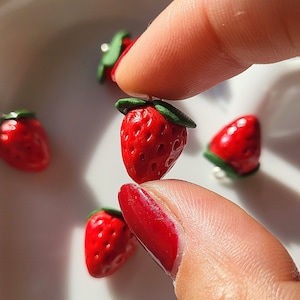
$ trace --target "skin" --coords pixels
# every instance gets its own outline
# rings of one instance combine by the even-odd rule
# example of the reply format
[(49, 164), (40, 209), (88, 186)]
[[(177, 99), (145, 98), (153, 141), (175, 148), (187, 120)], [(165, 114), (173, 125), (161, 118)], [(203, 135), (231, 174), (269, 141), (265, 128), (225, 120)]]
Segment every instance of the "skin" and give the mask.
[(165, 212), (172, 216), (183, 228), (183, 232), (179, 236), (184, 245), (183, 255), (179, 261), (178, 271), (175, 281), (175, 291), (178, 299), (259, 299), (299, 299), (300, 289), (299, 274), (291, 258), (280, 242), (263, 227), (239, 207), (232, 202), (202, 187), (186, 182), (175, 180), (161, 180), (143, 184), (142, 186), (157, 202), (166, 207)]
[(172, 2), (152, 23), (142, 36), (136, 42), (119, 65), (115, 75), (118, 85), (128, 94), (136, 96), (153, 96), (164, 99), (181, 99), (193, 96), (209, 88), (222, 81), (242, 72), (255, 63), (270, 63), (299, 55), (300, 51), (299, 19), (300, 2), (295, 0), (288, 1), (278, 0), (259, 1), (261, 0), (236, 0), (178, 0)]
[[(172, 2), (155, 20), (140, 37), (120, 63), (115, 74), (116, 82), (127, 94), (140, 97), (154, 97), (166, 99), (184, 99), (200, 93), (222, 81), (242, 72), (255, 63), (271, 63), (294, 57), (300, 54), (300, 2), (295, 0), (288, 1), (278, 0), (178, 0)], [(244, 211), (228, 200), (199, 186), (180, 181), (161, 180), (147, 183), (142, 185), (151, 195), (169, 208), (169, 212), (184, 228), (184, 254), (181, 260), (175, 283), (175, 292), (179, 300), (209, 299), (300, 299), (300, 289), (299, 274), (291, 258), (280, 242)]]

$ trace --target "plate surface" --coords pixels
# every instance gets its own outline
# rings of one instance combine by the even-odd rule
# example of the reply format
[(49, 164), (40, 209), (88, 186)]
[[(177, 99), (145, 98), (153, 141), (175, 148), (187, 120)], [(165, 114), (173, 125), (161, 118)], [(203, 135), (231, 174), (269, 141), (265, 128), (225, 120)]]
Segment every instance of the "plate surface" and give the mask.
[[(85, 217), (93, 210), (103, 205), (118, 207), (117, 194), (119, 187), (130, 180), (122, 164), (119, 142), (119, 127), (123, 116), (114, 108), (114, 102), (125, 95), (115, 86), (110, 84), (98, 85), (96, 71), (100, 56), (100, 45), (110, 40), (114, 33), (121, 29), (128, 29), (134, 37), (140, 34), (169, 1), (142, 1), (88, 0), (14, 1), (0, 1), (0, 66), (0, 111), (5, 112), (20, 108), (26, 108), (35, 112), (47, 131), (51, 142), (52, 162), (47, 170), (36, 175), (17, 171), (0, 161), (1, 179), (0, 240), (0, 299), (34, 300), (87, 299), (118, 300), (129, 299), (134, 300), (147, 299), (175, 300), (172, 284), (168, 278), (141, 248), (122, 270), (108, 279), (92, 279), (85, 269), (83, 245)], [(287, 248), (300, 268), (300, 238), (298, 227), (300, 212), (299, 158), (300, 144), (299, 97), (300, 63), (297, 59), (266, 66), (254, 66), (244, 73), (200, 95), (176, 104), (197, 122), (197, 128), (190, 131), (188, 144), (182, 156), (166, 177), (188, 180), (213, 190), (236, 202), (274, 233)], [(263, 145), (260, 171), (252, 177), (236, 182), (215, 179), (212, 173), (212, 165), (203, 158), (202, 154), (207, 143), (216, 131), (226, 123), (245, 113), (254, 113), (261, 119), (263, 132)]]

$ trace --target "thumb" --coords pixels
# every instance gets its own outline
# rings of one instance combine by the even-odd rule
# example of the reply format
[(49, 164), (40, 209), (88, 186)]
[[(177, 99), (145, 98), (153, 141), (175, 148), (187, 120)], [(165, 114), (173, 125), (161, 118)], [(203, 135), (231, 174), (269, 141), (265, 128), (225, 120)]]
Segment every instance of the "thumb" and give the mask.
[(229, 0), (225, 1), (211, 0), (175, 0), (158, 16), (122, 59), (115, 72), (115, 79), (119, 86), (128, 94), (140, 97), (152, 96), (163, 99), (181, 99), (190, 97), (203, 91), (222, 81), (242, 72), (253, 64), (274, 62), (297, 56), (300, 52), (300, 37), (299, 33), (300, 23), (299, 13), (300, 9), (300, 1), (293, 1), (275, 0), (271, 1), (249, 0)]
[(176, 180), (160, 180), (139, 185), (129, 184), (122, 186), (119, 193), (119, 202), (125, 219), (131, 229), (151, 255), (174, 280), (176, 294), (179, 300), (190, 299), (300, 299), (300, 289), (299, 274), (291, 258), (280, 242), (258, 223), (240, 208), (233, 203), (210, 191), (193, 184)]

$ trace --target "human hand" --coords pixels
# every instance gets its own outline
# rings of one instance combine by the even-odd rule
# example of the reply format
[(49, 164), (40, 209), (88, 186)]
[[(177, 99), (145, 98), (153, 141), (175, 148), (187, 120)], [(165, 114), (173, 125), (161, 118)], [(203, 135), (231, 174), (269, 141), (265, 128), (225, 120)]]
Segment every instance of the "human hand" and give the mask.
[(300, 299), (300, 277), (296, 267), (288, 253), (279, 241), (261, 225), (234, 203), (208, 190), (194, 184), (177, 180), (161, 180), (145, 183), (140, 186), (129, 184), (122, 186), (119, 193), (119, 202), (125, 219), (131, 229), (142, 243), (155, 259), (171, 277), (174, 281), (176, 295), (180, 300), (191, 299), (249, 299), (253, 300), (270, 299)]
[(116, 70), (115, 77), (118, 84), (126, 93), (135, 96), (152, 96), (163, 99), (179, 99), (191, 97), (245, 70), (253, 64), (275, 62), (300, 55), (300, 37), (299, 33), (300, 23), (300, 2), (277, 0), (270, 1), (226, 0), (219, 1), (193, 0), (176, 0), (171, 3), (152, 23), (132, 47), (119, 64)]
[[(174, 280), (177, 299), (300, 299), (300, 276), (291, 258), (280, 242), (243, 210), (228, 200), (210, 191), (190, 183), (174, 180), (161, 180), (140, 185), (142, 189), (127, 184), (120, 189), (119, 200), (126, 221), (141, 241)], [(146, 30), (118, 65), (115, 75), (118, 85), (128, 94), (140, 97), (156, 97), (170, 100), (187, 98), (197, 94), (212, 86), (245, 70), (253, 64), (274, 62), (300, 55), (299, 21), (300, 3), (295, 1), (285, 2), (281, 0), (267, 1), (237, 1), (233, 0), (221, 1), (178, 0), (173, 2)], [(161, 231), (152, 230), (156, 225)]]

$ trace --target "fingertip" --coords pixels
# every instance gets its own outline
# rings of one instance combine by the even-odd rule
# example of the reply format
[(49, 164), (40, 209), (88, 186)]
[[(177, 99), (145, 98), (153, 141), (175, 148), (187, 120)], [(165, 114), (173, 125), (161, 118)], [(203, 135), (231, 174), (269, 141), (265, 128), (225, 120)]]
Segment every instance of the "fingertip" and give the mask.
[[(171, 100), (184, 99), (193, 96), (238, 73), (249, 66), (241, 66), (233, 59), (220, 49), (219, 43), (209, 27), (206, 16), (199, 4), (194, 4), (198, 1), (184, 2), (186, 1), (173, 1), (150, 25), (118, 65), (115, 75), (116, 82), (123, 91), (130, 95), (138, 97), (152, 97)], [(185, 14), (181, 13), (184, 9)]]
[(182, 227), (184, 232), (184, 249), (176, 277), (175, 288), (178, 299), (207, 299), (213, 298), (217, 295), (229, 295), (236, 299), (268, 299), (281, 287), (281, 283), (289, 281), (294, 282), (299, 278), (297, 268), (286, 250), (278, 240), (260, 224), (238, 206), (232, 202), (213, 192), (194, 184), (177, 180), (159, 180), (161, 181), (148, 182), (141, 185), (145, 190), (162, 204)]
[(272, 2), (258, 1), (254, 3), (246, 1), (206, 1), (192, 0), (188, 1), (176, 0), (171, 3), (151, 24), (124, 58), (116, 71), (116, 80), (119, 86), (128, 94), (135, 96), (153, 97), (172, 100), (188, 98), (204, 91), (217, 84), (242, 72), (255, 63), (271, 63), (299, 55), (299, 35), (297, 34), (300, 20), (297, 14), (296, 3), (289, 1), (282, 7), (282, 0), (277, 0)]
[[(115, 80), (119, 87), (126, 93), (135, 97), (146, 98), (175, 99), (179, 99), (184, 98), (187, 93), (185, 86), (177, 84), (179, 80), (182, 84), (185, 80), (181, 65), (173, 62), (178, 61), (173, 49), (171, 54), (170, 49), (164, 45), (173, 45), (172, 36), (168, 35), (168, 39), (161, 37), (155, 26), (155, 20), (139, 38), (118, 64), (115, 74)], [(175, 70), (178, 68), (182, 70)]]

